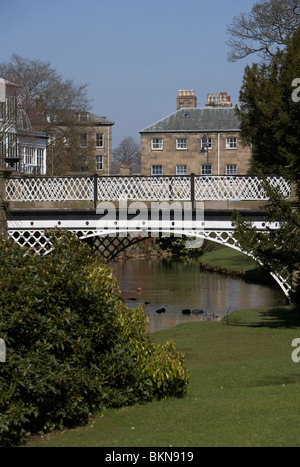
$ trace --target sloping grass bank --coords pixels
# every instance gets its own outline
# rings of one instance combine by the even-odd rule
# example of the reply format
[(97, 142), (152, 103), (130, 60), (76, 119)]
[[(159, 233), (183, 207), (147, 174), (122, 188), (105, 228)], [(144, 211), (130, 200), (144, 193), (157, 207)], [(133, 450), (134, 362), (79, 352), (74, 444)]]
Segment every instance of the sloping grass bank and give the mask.
[(190, 382), (187, 395), (181, 399), (173, 399), (114, 410), (107, 410), (90, 422), (88, 426), (48, 436), (31, 442), (29, 446), (139, 447), (164, 447), (235, 446), (300, 446), (300, 406), (299, 402), (300, 386), (300, 363), (294, 363), (291, 357), (293, 339), (300, 338), (300, 324), (299, 315), (290, 307), (263, 309), (234, 312), (226, 317), (226, 322), (204, 322), (185, 324), (155, 333), (154, 338), (156, 342), (164, 342), (170, 338), (175, 340), (176, 347), (183, 352), (190, 376)]
[(201, 269), (209, 271), (215, 271), (215, 272), (237, 276), (252, 282), (269, 283), (273, 281), (270, 275), (264, 271), (260, 265), (248, 256), (235, 249), (225, 247), (204, 253), (199, 259)]

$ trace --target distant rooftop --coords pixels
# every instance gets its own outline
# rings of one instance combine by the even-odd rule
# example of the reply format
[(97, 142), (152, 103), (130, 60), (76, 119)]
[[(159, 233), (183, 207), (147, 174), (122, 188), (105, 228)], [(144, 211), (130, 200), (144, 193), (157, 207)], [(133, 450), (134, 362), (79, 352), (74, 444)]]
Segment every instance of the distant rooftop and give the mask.
[(201, 132), (224, 131), (240, 131), (240, 121), (234, 108), (219, 108), (215, 107), (211, 108), (207, 108), (183, 108), (144, 129), (139, 132), (142, 133), (173, 132)]
[(106, 117), (102, 116), (98, 116), (94, 114), (90, 113), (89, 114), (89, 121), (94, 123), (95, 124), (110, 125), (114, 125), (114, 122), (113, 122), (109, 120)]
[(71, 119), (76, 119), (78, 124), (87, 125), (91, 124), (96, 126), (99, 125), (104, 125), (111, 126), (115, 123), (102, 116), (98, 116), (92, 113), (86, 111), (82, 111), (66, 109), (61, 109), (59, 117), (60, 125), (67, 121)]

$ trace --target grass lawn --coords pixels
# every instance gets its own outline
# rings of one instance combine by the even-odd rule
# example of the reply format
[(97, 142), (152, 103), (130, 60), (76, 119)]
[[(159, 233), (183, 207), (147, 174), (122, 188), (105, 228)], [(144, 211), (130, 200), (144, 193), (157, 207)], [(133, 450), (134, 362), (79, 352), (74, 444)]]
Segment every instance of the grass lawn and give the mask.
[(153, 337), (156, 342), (165, 341), (170, 338), (175, 340), (177, 348), (183, 351), (190, 376), (190, 382), (188, 392), (184, 398), (161, 401), (139, 406), (127, 407), (117, 410), (107, 410), (90, 422), (88, 426), (49, 435), (30, 441), (27, 446), (63, 447), (164, 447), (265, 446), (300, 446), (300, 363), (294, 363), (291, 358), (293, 338), (300, 338), (300, 320), (290, 307), (234, 312), (226, 317), (227, 322), (204, 322), (185, 324), (155, 333)]
[(207, 263), (213, 266), (218, 266), (233, 269), (237, 269), (243, 271), (248, 271), (257, 268), (258, 264), (248, 256), (235, 249), (224, 247), (216, 250), (205, 253), (199, 258), (202, 263)]
[(219, 272), (226, 271), (226, 273), (235, 272), (241, 274), (243, 278), (252, 282), (267, 283), (273, 283), (273, 280), (269, 274), (255, 261), (250, 257), (237, 250), (227, 247), (222, 247), (212, 251), (204, 253), (199, 259), (200, 263), (207, 265), (211, 268), (219, 268)]

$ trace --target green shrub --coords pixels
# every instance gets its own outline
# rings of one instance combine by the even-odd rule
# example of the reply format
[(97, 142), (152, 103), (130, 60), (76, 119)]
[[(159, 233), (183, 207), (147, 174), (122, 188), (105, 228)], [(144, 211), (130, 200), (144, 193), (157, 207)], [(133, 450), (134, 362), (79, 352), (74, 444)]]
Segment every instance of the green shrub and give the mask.
[[(127, 328), (133, 328), (128, 321), (131, 313), (120, 300), (118, 286), (109, 268), (102, 263), (95, 268), (95, 260), (88, 246), (70, 234), (51, 234), (55, 249), (47, 256), (31, 255), (12, 242), (0, 238), (0, 337), (5, 340), (7, 351), (6, 363), (0, 363), (0, 445), (7, 446), (18, 444), (30, 433), (40, 433), (74, 426), (87, 422), (89, 415), (105, 407), (113, 407), (149, 401), (160, 394), (165, 397), (172, 389), (170, 385), (165, 385), (165, 391), (155, 391), (155, 380), (140, 361), (140, 347), (135, 342), (139, 335), (136, 327), (129, 336)], [(177, 362), (176, 351), (167, 349), (163, 359), (164, 371)], [(151, 356), (157, 375), (159, 370), (159, 355)], [(153, 347), (139, 323), (145, 339), (145, 346)], [(122, 321), (127, 322), (127, 327), (122, 325)]]
[(187, 241), (193, 241), (196, 239), (193, 237), (177, 237), (172, 234), (167, 237), (162, 237), (158, 238), (156, 242), (160, 249), (164, 251), (168, 251), (174, 255), (181, 257), (188, 257), (195, 258), (200, 256), (204, 253), (202, 247), (196, 248), (187, 248)]
[(186, 392), (189, 379), (187, 370), (184, 364), (184, 359), (183, 354), (176, 350), (174, 342), (170, 341), (162, 344), (157, 344), (153, 343), (150, 336), (146, 331), (147, 318), (143, 309), (139, 307), (132, 310), (125, 308), (121, 309), (118, 316), (121, 326), (122, 332), (129, 340), (132, 346), (131, 353), (136, 359), (142, 374), (148, 377), (151, 385), (153, 398), (158, 399), (172, 397), (182, 397)]

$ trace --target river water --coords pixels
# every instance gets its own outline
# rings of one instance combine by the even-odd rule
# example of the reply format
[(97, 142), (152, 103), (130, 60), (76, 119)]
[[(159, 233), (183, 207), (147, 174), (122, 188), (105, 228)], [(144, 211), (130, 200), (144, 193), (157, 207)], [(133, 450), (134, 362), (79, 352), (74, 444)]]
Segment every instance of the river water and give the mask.
[[(233, 278), (216, 273), (200, 271), (198, 260), (177, 260), (173, 258), (158, 258), (126, 260), (110, 264), (119, 283), (124, 301), (132, 308), (141, 304), (149, 318), (149, 331), (153, 332), (165, 328), (169, 328), (185, 322), (205, 320), (219, 320), (225, 315), (235, 310), (277, 305), (280, 301), (286, 299), (280, 288), (274, 282), (274, 286), (256, 284), (247, 282), (242, 279)], [(183, 314), (181, 310), (190, 310), (191, 314)], [(166, 310), (158, 313), (162, 309)], [(205, 312), (200, 314), (200, 310)]]

